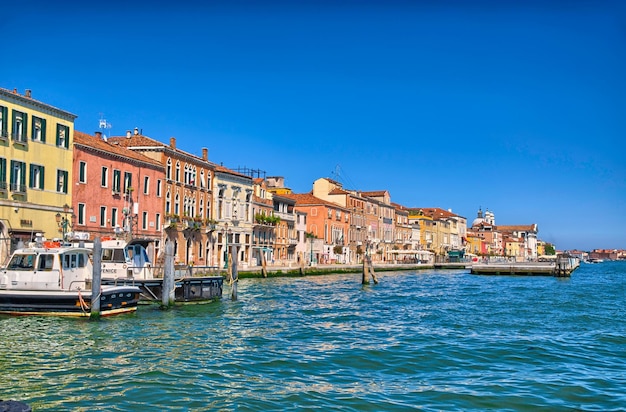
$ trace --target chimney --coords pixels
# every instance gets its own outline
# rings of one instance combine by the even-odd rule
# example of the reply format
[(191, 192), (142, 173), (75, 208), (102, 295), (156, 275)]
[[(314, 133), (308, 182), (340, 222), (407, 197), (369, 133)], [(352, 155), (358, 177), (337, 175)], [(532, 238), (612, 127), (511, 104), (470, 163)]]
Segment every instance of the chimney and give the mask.
[(139, 131), (137, 127), (135, 127), (134, 131), (134, 135), (139, 135)]
[(170, 146), (172, 149), (176, 149), (176, 138), (174, 137), (170, 137)]
[(206, 161), (208, 160), (208, 149), (206, 148), (202, 148), (202, 159)]
[(14, 88), (13, 91), (14, 94), (18, 94), (17, 88)]
[(127, 130), (126, 134), (126, 138), (131, 138), (131, 131), (129, 130)]
[(96, 131), (95, 133), (95, 137), (100, 140), (102, 137), (102, 132), (100, 131)]
[(32, 99), (32, 91), (30, 89), (26, 89), (25, 92), (25, 97), (30, 99), (31, 97)]

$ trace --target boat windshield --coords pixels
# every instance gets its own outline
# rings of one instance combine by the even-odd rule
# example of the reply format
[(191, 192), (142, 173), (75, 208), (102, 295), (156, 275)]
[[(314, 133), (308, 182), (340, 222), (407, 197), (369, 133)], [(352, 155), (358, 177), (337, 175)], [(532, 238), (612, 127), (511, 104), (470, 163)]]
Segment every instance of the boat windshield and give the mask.
[(34, 266), (36, 255), (32, 254), (15, 254), (11, 259), (8, 265), (8, 270), (22, 270), (26, 271), (27, 270), (31, 271), (34, 270)]
[(126, 246), (126, 251), (128, 262), (132, 261), (134, 267), (143, 267), (146, 263), (150, 263), (150, 260), (148, 256), (147, 252), (143, 246), (139, 244), (134, 244)]

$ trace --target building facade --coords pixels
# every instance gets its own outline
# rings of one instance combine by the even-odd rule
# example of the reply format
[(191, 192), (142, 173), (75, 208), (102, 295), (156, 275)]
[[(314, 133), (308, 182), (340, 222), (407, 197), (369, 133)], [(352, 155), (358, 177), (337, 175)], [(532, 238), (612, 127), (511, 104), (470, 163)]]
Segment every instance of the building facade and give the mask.
[(21, 242), (27, 243), (33, 240), (38, 232), (48, 239), (60, 238), (70, 230), (73, 211), (71, 207), (73, 186), (72, 153), (75, 115), (32, 98), (32, 92), (28, 90), (22, 95), (16, 90), (11, 91), (0, 88), (0, 257), (3, 261), (13, 249)]
[(75, 177), (72, 205), (75, 216), (72, 237), (76, 239), (93, 239), (98, 236), (103, 237), (143, 238), (153, 240), (157, 248), (161, 239), (163, 219), (163, 199), (164, 169), (161, 163), (131, 150), (105, 141), (99, 131), (94, 136), (74, 131), (74, 152), (73, 173)]

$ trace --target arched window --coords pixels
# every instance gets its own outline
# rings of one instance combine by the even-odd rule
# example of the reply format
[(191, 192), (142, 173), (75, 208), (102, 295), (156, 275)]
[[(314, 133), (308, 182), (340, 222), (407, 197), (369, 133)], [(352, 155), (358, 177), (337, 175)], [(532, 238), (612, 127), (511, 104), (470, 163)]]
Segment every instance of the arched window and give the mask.
[(171, 181), (172, 166), (172, 162), (171, 158), (168, 158), (166, 164), (166, 179), (170, 179)]

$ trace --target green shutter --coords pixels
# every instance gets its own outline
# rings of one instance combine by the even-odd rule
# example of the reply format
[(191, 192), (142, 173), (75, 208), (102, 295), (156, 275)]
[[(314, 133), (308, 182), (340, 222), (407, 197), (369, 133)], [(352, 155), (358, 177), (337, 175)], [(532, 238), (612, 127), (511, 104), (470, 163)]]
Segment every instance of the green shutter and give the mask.
[(46, 119), (41, 119), (41, 125), (42, 131), (41, 138), (41, 142), (45, 143), (46, 141)]
[(65, 148), (68, 149), (69, 149), (70, 134), (69, 133), (69, 127), (66, 127), (65, 142)]
[(21, 185), (25, 185), (26, 183), (26, 164), (22, 162), (20, 165), (21, 169), (21, 175), (20, 177), (21, 179), (20, 183)]
[(27, 139), (28, 125), (28, 117), (27, 113), (23, 113), (23, 133), (22, 140), (23, 142), (27, 142), (28, 138)]
[(45, 185), (45, 168), (44, 166), (40, 166), (40, 177), (39, 188), (43, 190)]
[(32, 188), (34, 187), (34, 172), (35, 166), (32, 164), (31, 163), (29, 170), (30, 168), (29, 183), (29, 187)]

